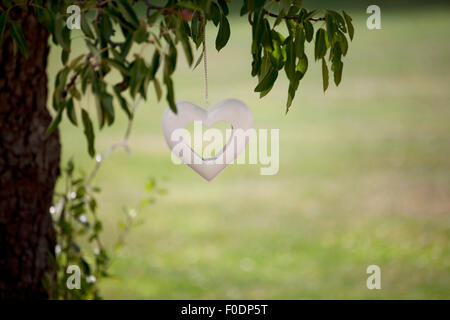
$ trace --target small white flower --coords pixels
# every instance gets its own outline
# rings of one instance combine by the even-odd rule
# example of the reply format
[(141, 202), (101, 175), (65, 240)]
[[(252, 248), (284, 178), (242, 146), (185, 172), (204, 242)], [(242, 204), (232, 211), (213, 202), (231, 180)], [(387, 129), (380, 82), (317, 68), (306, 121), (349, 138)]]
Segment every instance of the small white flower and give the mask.
[(96, 159), (97, 162), (101, 162), (102, 160), (102, 158), (100, 154), (97, 154), (95, 159)]
[(87, 223), (87, 219), (86, 215), (82, 215), (79, 217), (79, 221), (84, 224)]
[(56, 210), (54, 206), (51, 206), (49, 209), (50, 214), (53, 215), (56, 213)]
[(86, 280), (87, 283), (92, 283), (96, 282), (96, 277), (92, 275), (91, 275), (87, 277)]
[(55, 252), (56, 254), (60, 254), (61, 252), (61, 247), (58, 243), (55, 247)]
[(137, 211), (135, 209), (131, 209), (129, 212), (129, 216), (132, 218), (135, 218), (137, 215)]
[(76, 192), (71, 192), (69, 196), (71, 200), (72, 199), (75, 199), (76, 197)]

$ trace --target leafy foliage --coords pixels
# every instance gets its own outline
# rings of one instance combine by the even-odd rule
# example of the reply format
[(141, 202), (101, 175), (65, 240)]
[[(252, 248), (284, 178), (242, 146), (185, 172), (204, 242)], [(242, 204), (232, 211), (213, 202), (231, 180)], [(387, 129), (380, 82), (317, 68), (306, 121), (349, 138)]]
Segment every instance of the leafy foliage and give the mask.
[[(7, 26), (19, 50), (25, 55), (30, 55), (19, 25), (9, 18), (8, 12), (15, 7), (24, 6), (35, 12), (40, 21), (44, 23), (52, 35), (53, 43), (62, 48), (61, 60), (64, 65), (57, 75), (54, 87), (53, 105), (56, 115), (48, 131), (56, 129), (65, 113), (73, 125), (78, 125), (77, 114), (81, 113), (84, 132), (88, 142), (88, 151), (91, 156), (95, 156), (94, 131), (89, 112), (79, 111), (81, 98), (89, 89), (94, 96), (99, 128), (114, 124), (117, 105), (130, 117), (127, 101), (139, 95), (147, 99), (151, 82), (158, 100), (163, 96), (161, 83), (165, 86), (167, 103), (176, 113), (174, 84), (172, 78), (177, 65), (178, 51), (181, 46), (189, 66), (194, 64), (194, 48), (199, 49), (204, 38), (205, 23), (212, 22), (218, 29), (215, 44), (218, 51), (225, 47), (231, 36), (228, 5), (226, 0), (190, 0), (186, 1), (168, 0), (165, 5), (159, 6), (152, 4), (148, 0), (138, 1), (115, 0), (105, 1), (84, 1), (74, 2), (81, 7), (81, 28), (87, 52), (71, 59), (71, 30), (64, 26), (68, 16), (66, 10), (72, 1), (52, 1), (38, 0), (29, 6), (27, 1), (6, 1), (0, 17), (0, 37)], [(341, 82), (343, 69), (342, 57), (348, 52), (348, 38), (353, 39), (354, 31), (349, 14), (329, 10), (309, 10), (303, 7), (302, 0), (243, 0), (240, 15), (247, 15), (252, 29), (251, 53), (253, 58), (251, 75), (259, 79), (254, 91), (262, 97), (268, 94), (279, 77), (279, 73), (283, 68), (289, 83), (286, 113), (290, 108), (301, 81), (308, 70), (309, 61), (304, 42), (314, 44), (314, 59), (322, 62), (324, 92), (328, 87), (328, 63), (337, 86)], [(112, 70), (121, 74), (121, 82), (111, 84), (106, 77)], [(195, 66), (199, 64), (204, 55), (200, 53)], [(287, 33), (283, 34), (280, 29), (284, 23)], [(146, 51), (150, 48), (152, 53)]]
[[(26, 57), (31, 55), (19, 23), (15, 21), (13, 11), (17, 9), (32, 10), (40, 22), (44, 24), (51, 34), (52, 42), (61, 48), (61, 61), (63, 66), (58, 72), (55, 79), (52, 101), (55, 116), (47, 131), (49, 133), (56, 129), (65, 115), (74, 126), (82, 125), (87, 142), (88, 153), (92, 158), (96, 155), (94, 122), (91, 115), (82, 104), (82, 97), (91, 91), (95, 101), (98, 129), (114, 124), (117, 106), (132, 120), (134, 113), (128, 101), (149, 97), (149, 84), (153, 84), (154, 93), (159, 101), (164, 95), (171, 109), (176, 112), (174, 83), (172, 77), (176, 69), (180, 49), (184, 53), (187, 63), (195, 68), (203, 59), (203, 50), (194, 60), (195, 52), (203, 43), (206, 23), (211, 23), (218, 29), (214, 45), (219, 52), (227, 45), (232, 32), (229, 20), (228, 0), (167, 0), (164, 5), (156, 5), (147, 0), (117, 0), (95, 1), (3, 0), (0, 5), (0, 44), (7, 30), (13, 39), (16, 50)], [(309, 10), (303, 7), (302, 0), (243, 0), (240, 15), (247, 15), (252, 32), (251, 50), (252, 60), (251, 75), (259, 80), (254, 90), (263, 97), (269, 93), (283, 70), (289, 82), (286, 113), (290, 108), (301, 81), (307, 72), (309, 64), (306, 47), (308, 42), (314, 47), (314, 59), (322, 62), (323, 90), (327, 90), (329, 83), (329, 64), (336, 86), (341, 82), (343, 69), (342, 59), (348, 52), (348, 36), (351, 41), (354, 35), (351, 16), (331, 10)], [(110, 257), (100, 240), (102, 225), (97, 216), (96, 189), (82, 177), (75, 179), (73, 162), (69, 162), (65, 171), (65, 192), (56, 195), (56, 205), (52, 208), (59, 248), (54, 262), (58, 271), (56, 279), (49, 279), (47, 284), (54, 298), (99, 298), (96, 281), (87, 281), (80, 291), (67, 291), (65, 284), (67, 265), (72, 264), (83, 266), (84, 279), (97, 279), (108, 276)], [(80, 24), (85, 53), (72, 58), (72, 31), (65, 26), (69, 15), (66, 10), (72, 4), (79, 5), (81, 10)], [(133, 214), (128, 210), (118, 243), (123, 242), (123, 234), (127, 232), (131, 224)], [(120, 75), (120, 81), (113, 83), (108, 75), (113, 72)], [(154, 183), (149, 183), (149, 191), (154, 190)]]
[[(114, 276), (108, 271), (112, 260), (112, 254), (124, 246), (126, 236), (133, 227), (143, 222), (137, 218), (139, 211), (154, 201), (156, 194), (161, 194), (166, 191), (157, 187), (154, 179), (149, 179), (145, 187), (147, 197), (134, 208), (123, 207), (124, 218), (118, 222), (118, 235), (114, 244), (108, 249), (101, 240), (103, 225), (98, 215), (97, 196), (101, 189), (91, 185), (88, 178), (75, 174), (75, 167), (73, 161), (69, 160), (63, 172), (64, 186), (63, 192), (55, 194), (54, 205), (50, 209), (57, 237), (57, 244), (53, 261), (57, 271), (56, 278), (48, 278), (45, 283), (52, 299), (101, 299), (98, 287), (98, 280)], [(70, 265), (80, 266), (81, 272), (81, 284), (80, 289), (68, 289), (66, 284), (69, 274), (65, 273)]]
[[(349, 33), (349, 38), (353, 39), (353, 28), (350, 17), (344, 12), (340, 13), (332, 10), (314, 10), (310, 11), (302, 7), (302, 1), (278, 1), (278, 12), (274, 13), (265, 8), (274, 2), (245, 1), (240, 15), (248, 13), (252, 28), (253, 39), (251, 48), (253, 60), (252, 65), (252, 75), (259, 77), (259, 82), (255, 90), (262, 98), (271, 90), (279, 73), (283, 68), (289, 81), (288, 98), (286, 109), (288, 112), (300, 83), (308, 70), (308, 59), (305, 49), (305, 42), (312, 42), (314, 35), (314, 28), (313, 23), (319, 23), (315, 36), (314, 49), (314, 59), (322, 61), (323, 75), (323, 88), (325, 92), (328, 87), (328, 69), (325, 57), (329, 51), (328, 59), (331, 63), (331, 69), (334, 74), (335, 85), (339, 85), (342, 75), (343, 66), (342, 57), (346, 55), (348, 50), (348, 43), (345, 34)], [(285, 36), (277, 30), (283, 19), (288, 32)], [(271, 27), (269, 19), (276, 18)]]

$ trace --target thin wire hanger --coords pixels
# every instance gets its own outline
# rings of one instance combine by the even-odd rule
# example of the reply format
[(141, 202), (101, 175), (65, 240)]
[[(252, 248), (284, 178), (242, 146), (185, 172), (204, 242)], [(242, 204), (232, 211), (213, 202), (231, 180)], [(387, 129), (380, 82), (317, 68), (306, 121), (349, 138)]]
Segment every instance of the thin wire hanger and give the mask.
[(208, 88), (208, 72), (207, 61), (206, 42), (206, 17), (203, 17), (203, 61), (204, 69), (205, 89), (205, 102), (207, 107), (209, 107), (209, 102), (208, 95), (209, 97)]

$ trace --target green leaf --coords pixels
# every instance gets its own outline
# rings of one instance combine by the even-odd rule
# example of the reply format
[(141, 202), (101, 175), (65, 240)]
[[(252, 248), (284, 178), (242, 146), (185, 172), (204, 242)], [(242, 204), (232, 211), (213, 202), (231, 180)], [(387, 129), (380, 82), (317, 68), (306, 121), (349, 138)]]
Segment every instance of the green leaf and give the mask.
[(134, 38), (135, 42), (139, 44), (144, 42), (148, 39), (149, 35), (149, 34), (144, 26), (140, 25), (134, 33)]
[(345, 56), (347, 54), (348, 48), (348, 42), (344, 34), (339, 31), (338, 31), (336, 35), (337, 35), (337, 39), (341, 48), (342, 54)]
[(122, 44), (121, 49), (121, 53), (120, 53), (122, 58), (125, 59), (129, 52), (133, 43), (133, 38), (132, 34), (129, 34), (126, 38), (124, 43)]
[(327, 89), (329, 85), (329, 75), (328, 68), (327, 66), (324, 58), (322, 58), (322, 68), (323, 86), (323, 91), (325, 92)]
[(336, 29), (332, 15), (327, 13), (325, 17), (326, 19), (327, 37), (327, 38), (330, 44), (333, 40), (333, 38), (336, 31)]
[(110, 125), (114, 122), (115, 114), (113, 106), (113, 96), (107, 93), (105, 93), (101, 95), (101, 101), (103, 110), (107, 111), (106, 112), (105, 114), (108, 125)]
[(164, 83), (166, 84), (167, 92), (166, 99), (169, 104), (170, 109), (176, 114), (177, 112), (177, 110), (174, 97), (174, 91), (172, 79), (167, 75), (165, 73), (164, 78)]
[(93, 57), (96, 57), (99, 51), (95, 45), (90, 41), (86, 40), (85, 42), (90, 53)]
[(62, 115), (64, 110), (64, 105), (61, 107), (60, 107), (57, 113), (53, 119), (49, 127), (47, 128), (46, 133), (48, 135), (52, 133), (58, 126), (62, 119)]
[(344, 31), (342, 32), (347, 32), (347, 31), (344, 18), (337, 12), (333, 10), (328, 10), (328, 13), (331, 14), (337, 27), (337, 29)]
[(69, 68), (65, 67), (58, 72), (55, 78), (54, 92), (53, 95), (53, 106), (55, 110), (59, 110), (63, 98), (62, 96), (65, 89), (68, 77), (70, 70)]
[[(271, 69), (272, 64), (270, 60), (270, 56), (265, 53), (262, 59), (260, 71), (258, 78), (260, 81), (272, 68)], [(270, 92), (271, 88), (268, 88), (270, 89), (260, 92), (260, 98), (264, 97), (266, 95)]]
[(61, 53), (61, 60), (62, 64), (66, 65), (67, 62), (69, 58), (70, 53), (71, 52), (63, 49)]
[(199, 65), (203, 58), (203, 51), (202, 51), (195, 64), (193, 69), (194, 69)]
[(27, 58), (29, 57), (29, 50), (21, 28), (19, 24), (15, 21), (11, 21), (10, 24), (10, 33), (13, 39), (14, 39), (17, 46), (23, 55)]
[(147, 73), (144, 79), (141, 83), (138, 91), (145, 100), (147, 99), (147, 96), (148, 86), (150, 82), (149, 76), (149, 73)]
[(211, 13), (210, 15), (213, 22), (216, 27), (220, 22), (221, 16), (221, 12), (217, 4), (213, 2), (211, 4)]
[[(301, 8), (301, 4), (302, 0), (295, 0), (291, 1), (291, 5), (287, 14), (287, 16), (296, 16)], [(290, 20), (289, 18), (288, 20)]]
[(294, 98), (299, 85), (299, 79), (295, 79), (291, 81), (290, 82), (288, 90), (288, 98), (286, 106), (286, 113), (288, 112), (290, 108)]
[(193, 11), (196, 10), (198, 11), (201, 10), (201, 7), (200, 7), (196, 4), (191, 1), (186, 1), (182, 0), (177, 2), (177, 6), (188, 9), (193, 10)]
[(160, 65), (160, 58), (161, 56), (159, 51), (157, 50), (155, 50), (149, 69), (149, 80), (150, 80), (154, 79), (157, 71)]
[(252, 53), (256, 53), (258, 52), (262, 42), (262, 38), (266, 27), (264, 16), (262, 10), (258, 11), (254, 11), (254, 19), (252, 27), (253, 42), (252, 43)]
[(174, 44), (172, 42), (169, 47), (169, 51), (168, 52), (165, 56), (164, 63), (165, 63), (164, 68), (165, 68), (164, 72), (168, 74), (170, 76), (174, 71), (176, 67), (177, 59), (177, 52)]
[(327, 49), (325, 37), (325, 30), (321, 28), (316, 32), (315, 49), (315, 59), (318, 60), (324, 57), (326, 53)]
[(8, 12), (6, 9), (0, 16), (0, 45), (2, 44), (4, 31), (6, 26)]
[(274, 50), (270, 53), (270, 61), (275, 68), (279, 70), (283, 67), (287, 57), (286, 56), (286, 47), (281, 45), (283, 41), (284, 43), (284, 39), (282, 39), (280, 34), (272, 29), (272, 41)]
[(90, 78), (90, 70), (91, 66), (90, 64), (86, 64), (82, 69), (81, 74), (80, 72), (81, 80), (81, 89), (83, 94), (85, 94), (87, 87), (88, 82)]
[(108, 50), (104, 49), (108, 47), (108, 42), (113, 34), (114, 30), (112, 24), (108, 15), (104, 14), (102, 14), (101, 16), (100, 14), (98, 21), (95, 26), (95, 30), (98, 36), (98, 38), (100, 42), (100, 48), (102, 49), (101, 56), (102, 57), (108, 57)]
[(95, 38), (94, 34), (93, 34), (86, 17), (86, 14), (81, 14), (80, 24), (82, 32), (89, 38), (93, 39)]
[(296, 30), (296, 26), (297, 26), (296, 22), (293, 22), (295, 21), (289, 19), (285, 19), (285, 23), (289, 33), (289, 37), (290, 35), (293, 39), (294, 38)]
[(129, 71), (125, 65), (120, 61), (118, 59), (104, 58), (103, 57), (102, 62), (103, 62), (116, 69), (122, 74), (126, 76), (127, 75), (129, 75)]
[(247, 2), (245, 1), (243, 1), (243, 4), (240, 11), (240, 16), (242, 16), (248, 13), (248, 11)]
[(334, 81), (337, 87), (340, 83), (342, 78), (343, 64), (340, 60), (333, 63)]
[(285, 41), (286, 45), (286, 54), (287, 58), (284, 67), (286, 74), (289, 80), (293, 81), (295, 74), (295, 62), (296, 58), (294, 45), (293, 40), (290, 35)]
[(68, 100), (67, 105), (66, 112), (67, 110), (67, 115), (70, 121), (76, 126), (77, 126), (77, 119), (75, 110), (74, 106), (73, 99), (69, 99), (71, 100)]
[(308, 60), (306, 55), (303, 55), (300, 59), (299, 57), (299, 61), (298, 61), (296, 70), (302, 73), (303, 74), (305, 74), (308, 68)]
[(332, 54), (333, 52), (332, 59), (332, 68), (331, 68), (334, 73), (334, 81), (337, 86), (338, 86), (341, 81), (343, 68), (343, 64), (341, 60), (342, 55), (341, 48), (341, 47), (337, 45), (333, 47)]
[(216, 46), (217, 51), (220, 51), (227, 43), (230, 37), (230, 26), (228, 21), (226, 17), (222, 15), (219, 30), (217, 35), (215, 44)]
[(250, 11), (255, 11), (263, 7), (265, 3), (265, 1), (257, 0), (250, 0), (246, 1), (243, 2), (246, 2), (247, 10)]
[(130, 70), (130, 88), (129, 88), (131, 96), (134, 98), (141, 85), (145, 78), (146, 74), (148, 70), (145, 64), (145, 61), (141, 58), (136, 58), (136, 59), (132, 64)]
[(79, 102), (81, 99), (82, 98), (80, 93), (75, 85), (71, 87), (69, 91), (73, 98), (77, 99)]
[(95, 99), (95, 103), (97, 115), (98, 123), (100, 129), (102, 129), (104, 125), (105, 121), (104, 112), (101, 101), (99, 96), (98, 95)]
[(81, 68), (80, 63), (83, 58), (85, 58), (85, 54), (81, 54), (75, 58), (70, 62), (69, 67), (69, 68), (74, 70), (80, 68), (81, 71)]
[(69, 51), (70, 51), (70, 31), (64, 24), (62, 17), (61, 17), (55, 21), (55, 27), (54, 34), (57, 42), (64, 50)]
[(273, 46), (272, 39), (272, 32), (268, 20), (264, 19), (264, 28), (262, 38), (262, 42), (264, 49), (270, 52), (272, 52), (274, 48)]
[(278, 71), (276, 69), (272, 68), (271, 69), (262, 79), (254, 90), (256, 92), (262, 92), (267, 90), (271, 88), (276, 80), (278, 75)]
[(154, 78), (153, 81), (155, 91), (157, 96), (157, 100), (160, 101), (162, 96), (162, 90), (159, 82), (157, 78)]
[(228, 15), (229, 11), (228, 6), (225, 0), (218, 0), (218, 2), (221, 8), (223, 15)]
[(350, 39), (353, 40), (354, 34), (354, 28), (352, 22), (351, 23), (352, 19), (345, 11), (343, 11), (344, 17), (346, 22), (349, 35)]
[[(203, 27), (201, 22), (197, 14), (194, 14), (194, 16), (191, 22), (191, 36), (198, 49), (203, 40)], [(220, 18), (219, 16), (219, 20), (220, 22)]]
[(82, 109), (82, 120), (84, 128), (84, 133), (86, 137), (88, 145), (88, 151), (90, 156), (94, 158), (95, 152), (94, 142), (95, 138), (94, 131), (92, 123), (88, 113), (86, 110)]
[(304, 30), (299, 26), (297, 26), (296, 36), (294, 46), (295, 46), (295, 50), (296, 56), (300, 58), (301, 57), (304, 55), (304, 47), (305, 37)]
[(253, 76), (262, 74), (260, 73), (261, 65), (261, 48), (259, 48), (257, 52), (252, 54), (253, 58), (252, 65), (252, 70), (251, 75)]
[[(125, 10), (124, 8), (117, 6), (117, 10), (115, 7), (109, 6), (103, 6), (103, 10), (105, 14), (106, 14), (116, 21), (120, 26), (125, 37), (128, 37), (129, 35), (133, 35), (133, 31), (137, 29), (138, 25), (130, 22), (126, 20), (125, 16), (122, 11)], [(159, 11), (155, 9), (154, 13), (159, 13)], [(150, 20), (150, 16), (149, 19), (147, 20)], [(147, 22), (151, 23), (150, 21)]]
[(125, 18), (126, 18), (128, 22), (132, 24), (135, 29), (137, 29), (139, 25), (139, 21), (137, 17), (135, 12), (127, 0), (118, 0), (118, 3), (120, 11)]
[(314, 32), (314, 28), (311, 22), (309, 21), (308, 21), (304, 24), (306, 40), (309, 42), (311, 42), (313, 38)]
[(191, 44), (187, 35), (182, 33), (179, 35), (181, 39), (183, 49), (185, 53), (186, 58), (189, 65), (190, 66), (192, 65), (193, 61), (193, 55), (192, 51)]
[(119, 101), (119, 104), (130, 120), (132, 117), (132, 115), (130, 110), (129, 110), (127, 101), (125, 100), (121, 94), (120, 88), (121, 87), (117, 85), (113, 87), (113, 90), (116, 96)]

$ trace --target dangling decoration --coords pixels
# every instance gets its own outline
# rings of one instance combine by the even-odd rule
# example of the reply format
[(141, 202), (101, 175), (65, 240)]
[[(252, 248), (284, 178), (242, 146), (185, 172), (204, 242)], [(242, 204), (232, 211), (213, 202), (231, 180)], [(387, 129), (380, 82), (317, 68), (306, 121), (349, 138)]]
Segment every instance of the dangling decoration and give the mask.
[[(189, 101), (180, 101), (176, 102), (177, 112), (176, 114), (168, 107), (164, 113), (162, 119), (162, 129), (164, 137), (170, 149), (182, 162), (190, 167), (201, 176), (208, 181), (212, 180), (229, 165), (233, 163), (236, 159), (245, 149), (249, 141), (248, 137), (242, 136), (248, 130), (253, 128), (253, 114), (247, 105), (243, 102), (237, 99), (226, 99), (209, 109), (205, 109)], [(198, 154), (188, 145), (183, 137), (180, 139), (174, 139), (173, 134), (176, 129), (183, 129), (190, 123), (195, 121), (201, 121), (203, 125), (209, 128), (216, 123), (222, 121), (228, 122), (232, 128), (232, 133), (230, 138), (223, 148), (223, 150), (211, 158), (204, 158)], [(204, 67), (205, 89), (205, 101), (207, 107), (209, 105), (208, 96), (208, 77), (207, 64), (206, 41), (206, 19), (203, 19), (203, 51)]]

